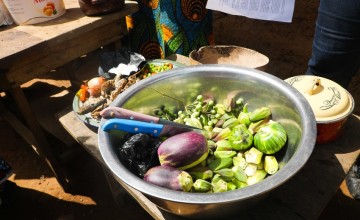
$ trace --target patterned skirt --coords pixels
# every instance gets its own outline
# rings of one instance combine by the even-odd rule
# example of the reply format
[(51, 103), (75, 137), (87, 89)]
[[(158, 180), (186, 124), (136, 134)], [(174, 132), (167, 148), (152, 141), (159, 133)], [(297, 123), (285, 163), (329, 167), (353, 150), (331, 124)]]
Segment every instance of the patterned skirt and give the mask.
[(212, 11), (205, 8), (207, 0), (138, 0), (139, 7), (139, 11), (126, 18), (127, 27), (129, 32), (129, 49), (134, 52), (140, 53), (147, 59), (155, 59), (164, 58), (173, 54), (180, 54), (186, 56), (193, 50), (199, 49), (200, 47), (214, 44), (214, 39), (212, 27)]

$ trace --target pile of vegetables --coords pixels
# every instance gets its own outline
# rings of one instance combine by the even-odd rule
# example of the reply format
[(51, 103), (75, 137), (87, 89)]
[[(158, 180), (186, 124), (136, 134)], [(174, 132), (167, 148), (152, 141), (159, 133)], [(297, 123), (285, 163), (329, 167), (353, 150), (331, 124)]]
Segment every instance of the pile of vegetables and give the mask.
[[(141, 80), (161, 72), (174, 68), (173, 64), (169, 62), (159, 63), (154, 63), (150, 61), (145, 64), (143, 68), (139, 72), (131, 71), (131, 73), (127, 74), (128, 69), (132, 69), (130, 67), (124, 64), (119, 64), (129, 68), (124, 70), (120, 70), (119, 69), (120, 73), (114, 76), (113, 78), (109, 76), (105, 78), (106, 77), (100, 76), (94, 77), (87, 81), (82, 84), (79, 90), (76, 95), (80, 101), (78, 104), (79, 108), (74, 111), (79, 115), (84, 115), (90, 113), (88, 116), (95, 120), (101, 120), (100, 111), (108, 106), (115, 98), (129, 87), (134, 84)], [(123, 74), (121, 71), (125, 71)]]
[[(248, 111), (249, 105), (242, 99), (230, 98), (225, 104), (217, 103), (212, 99), (205, 99), (201, 94), (194, 101), (176, 114), (174, 121), (202, 129), (204, 132), (189, 132), (178, 134), (163, 140), (157, 149), (160, 164), (149, 168), (143, 176), (144, 180), (159, 186), (175, 190), (190, 192), (211, 192), (215, 193), (238, 189), (251, 185), (263, 180), (269, 175), (275, 174), (280, 168), (275, 154), (284, 147), (287, 141), (287, 134), (281, 123), (271, 120), (271, 111), (269, 107), (262, 107), (252, 111)], [(157, 110), (158, 116), (170, 115)]]
[(173, 68), (173, 64), (171, 63), (156, 64), (152, 63), (147, 63), (144, 67), (143, 71), (142, 69), (143, 74), (142, 78), (146, 78), (153, 75), (157, 74), (157, 73), (172, 69)]

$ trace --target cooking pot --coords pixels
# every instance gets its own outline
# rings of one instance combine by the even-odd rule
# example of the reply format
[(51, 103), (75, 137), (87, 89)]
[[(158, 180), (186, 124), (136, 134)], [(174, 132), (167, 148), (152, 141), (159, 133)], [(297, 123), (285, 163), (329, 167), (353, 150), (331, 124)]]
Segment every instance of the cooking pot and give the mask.
[(326, 78), (317, 76), (307, 75), (300, 75), (284, 80), (301, 92), (304, 97), (306, 98), (313, 110), (317, 123), (317, 137), (316, 144), (322, 144), (329, 143), (337, 139), (342, 133), (345, 124), (349, 116), (354, 111), (354, 99), (348, 91), (335, 82)]
[(316, 138), (316, 120), (310, 105), (300, 92), (284, 81), (272, 75), (253, 69), (233, 65), (206, 64), (173, 69), (145, 79), (130, 87), (118, 96), (111, 105), (125, 108), (147, 114), (152, 114), (154, 109), (164, 106), (180, 107), (191, 102), (199, 94), (211, 94), (220, 102), (224, 101), (229, 93), (235, 92), (249, 104), (249, 111), (259, 107), (267, 106), (271, 108), (273, 120), (280, 122), (284, 127), (288, 136), (288, 141), (281, 151), (276, 154), (281, 169), (275, 174), (266, 178), (260, 182), (241, 189), (220, 193), (201, 193), (181, 192), (168, 189), (151, 184), (134, 175), (118, 158), (116, 147), (122, 135), (116, 136), (102, 130), (101, 125), (105, 123), (107, 119), (102, 119), (98, 132), (98, 142), (101, 154), (105, 162), (112, 172), (124, 183), (142, 193), (161, 209), (177, 215), (194, 218), (223, 218), (227, 216), (239, 214), (243, 210), (253, 206), (263, 199), (273, 190), (283, 184), (296, 174), (305, 165), (313, 150)]

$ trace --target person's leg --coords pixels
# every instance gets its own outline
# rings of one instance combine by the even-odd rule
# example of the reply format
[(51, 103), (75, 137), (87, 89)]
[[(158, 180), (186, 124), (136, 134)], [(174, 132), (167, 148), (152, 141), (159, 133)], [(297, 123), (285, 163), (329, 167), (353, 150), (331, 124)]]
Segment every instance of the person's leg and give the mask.
[(357, 72), (360, 66), (360, 1), (346, 0), (321, 0), (318, 15), (312, 49), (312, 55), (309, 61), (307, 74), (311, 74), (325, 77), (337, 82), (345, 88), (347, 88), (352, 78)]

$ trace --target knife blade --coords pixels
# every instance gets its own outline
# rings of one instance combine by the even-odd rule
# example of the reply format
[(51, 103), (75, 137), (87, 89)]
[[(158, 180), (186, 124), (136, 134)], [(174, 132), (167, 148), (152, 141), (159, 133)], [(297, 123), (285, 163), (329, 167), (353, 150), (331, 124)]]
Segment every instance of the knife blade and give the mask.
[(104, 122), (101, 128), (103, 131), (118, 130), (135, 134), (140, 133), (144, 133), (149, 134), (155, 137), (169, 137), (181, 133), (192, 131), (200, 132), (203, 130), (185, 125), (179, 124), (182, 126), (171, 125), (167, 125), (154, 123), (139, 121), (131, 119), (111, 118)]
[(182, 124), (164, 119), (149, 115), (137, 112), (123, 108), (110, 106), (102, 110), (100, 113), (101, 116), (106, 119), (115, 118), (134, 120), (159, 124), (168, 125), (179, 127), (182, 127), (190, 129), (198, 129), (198, 128)]

